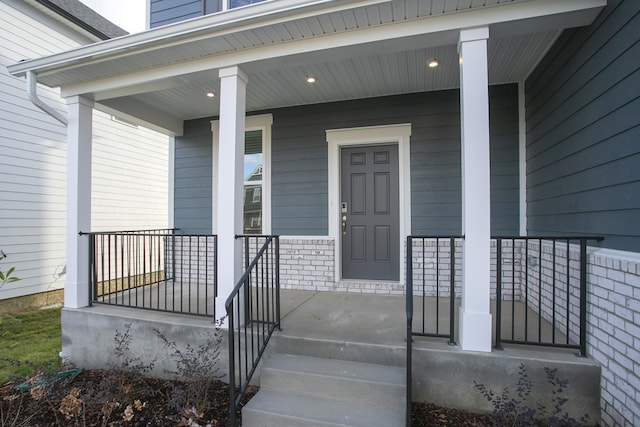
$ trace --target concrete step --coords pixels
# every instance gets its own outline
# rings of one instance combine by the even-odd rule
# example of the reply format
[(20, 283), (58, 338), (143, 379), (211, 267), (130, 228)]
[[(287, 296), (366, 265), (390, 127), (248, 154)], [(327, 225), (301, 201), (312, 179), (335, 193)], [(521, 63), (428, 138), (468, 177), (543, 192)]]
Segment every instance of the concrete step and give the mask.
[(287, 354), (275, 354), (263, 364), (260, 381), (260, 391), (243, 409), (243, 427), (269, 426), (371, 426), (400, 427), (405, 425), (405, 405), (406, 389), (404, 368), (342, 360)]
[[(403, 427), (405, 423), (405, 413), (403, 409), (391, 408), (374, 404), (369, 404), (320, 399), (277, 392), (272, 390), (268, 391), (261, 390), (242, 410), (242, 427), (353, 427)], [(307, 387), (313, 387), (312, 383)]]
[(271, 344), (273, 353), (286, 354), (292, 354), (331, 359), (349, 360), (359, 362), (393, 366), (403, 366), (406, 362), (406, 341), (402, 338), (399, 343), (389, 344), (377, 344), (362, 342), (355, 340), (346, 341), (333, 339), (301, 337), (288, 334), (286, 330), (273, 335)]
[(330, 400), (370, 403), (401, 408), (405, 408), (406, 385), (404, 368), (363, 363), (333, 359), (327, 359), (296, 355), (274, 354), (265, 364), (261, 373), (261, 390), (275, 390), (285, 393)]

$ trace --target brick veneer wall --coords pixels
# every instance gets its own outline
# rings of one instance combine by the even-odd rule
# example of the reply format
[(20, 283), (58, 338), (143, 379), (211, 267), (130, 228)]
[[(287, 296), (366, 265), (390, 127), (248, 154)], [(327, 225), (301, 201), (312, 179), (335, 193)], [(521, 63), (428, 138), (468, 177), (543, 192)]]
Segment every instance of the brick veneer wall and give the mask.
[(280, 281), (282, 289), (295, 289), (319, 291), (333, 290), (335, 271), (335, 255), (333, 239), (325, 238), (292, 238), (280, 237)]
[(176, 235), (166, 239), (167, 250), (173, 250), (174, 260), (167, 259), (166, 264), (167, 277), (182, 283), (205, 284), (209, 284), (212, 286), (215, 281), (215, 271), (216, 253), (215, 240), (213, 236), (201, 235)]
[(389, 294), (402, 295), (405, 287), (397, 282), (380, 282), (354, 281), (356, 280), (335, 282), (335, 244), (334, 239), (326, 237), (280, 237), (280, 281), (282, 289), (294, 289), (318, 291), (336, 291), (343, 292)]
[(640, 426), (640, 260), (635, 253), (635, 260), (626, 253), (603, 250), (595, 250), (590, 253), (588, 260), (588, 282), (587, 337), (588, 354), (602, 364), (601, 394), (602, 426)]

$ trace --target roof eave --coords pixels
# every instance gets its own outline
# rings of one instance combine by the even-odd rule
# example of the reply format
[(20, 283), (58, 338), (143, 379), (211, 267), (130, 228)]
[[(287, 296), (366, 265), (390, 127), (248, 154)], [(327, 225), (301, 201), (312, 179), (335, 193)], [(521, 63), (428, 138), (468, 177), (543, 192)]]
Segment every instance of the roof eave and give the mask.
[(333, 12), (387, 2), (392, 0), (280, 0), (265, 2), (188, 20), (115, 39), (107, 40), (45, 57), (25, 60), (7, 67), (9, 73), (17, 77), (23, 77), (27, 71), (33, 71), (37, 74), (49, 72), (61, 68), (65, 68), (84, 61), (99, 58), (106, 59), (111, 56), (117, 56), (129, 51), (157, 48), (163, 45), (171, 45), (186, 39), (201, 37), (205, 34), (218, 33), (241, 27), (261, 26), (273, 20), (295, 17), (302, 18), (308, 15)]

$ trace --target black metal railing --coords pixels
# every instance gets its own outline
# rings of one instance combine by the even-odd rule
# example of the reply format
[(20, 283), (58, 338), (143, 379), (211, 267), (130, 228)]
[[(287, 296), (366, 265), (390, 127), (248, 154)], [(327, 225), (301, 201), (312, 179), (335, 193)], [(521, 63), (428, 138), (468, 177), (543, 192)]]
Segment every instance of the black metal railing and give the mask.
[(243, 240), (244, 246), (245, 271), (225, 303), (227, 313), (229, 345), (230, 426), (236, 426), (236, 411), (275, 329), (280, 327), (279, 242), (278, 236), (241, 235), (235, 238)]
[[(407, 307), (412, 309), (414, 313), (417, 308), (420, 314), (419, 324), (412, 326), (412, 335), (418, 336), (447, 338), (450, 344), (454, 345), (455, 321), (456, 272), (461, 270), (461, 253), (455, 249), (462, 247), (456, 242), (461, 242), (462, 236), (407, 236)], [(427, 318), (432, 318), (434, 322), (428, 322)]]
[[(463, 236), (408, 236), (406, 242), (406, 286), (407, 350), (406, 376), (407, 380), (406, 413), (406, 420), (407, 426), (411, 426), (411, 413), (412, 391), (411, 383), (412, 373), (412, 342), (414, 336), (439, 337), (447, 338), (450, 345), (454, 345), (455, 321), (456, 275), (456, 265), (460, 266), (461, 254), (457, 252), (456, 248), (461, 246), (455, 242), (462, 240)], [(418, 330), (414, 331), (413, 320), (416, 307), (414, 296), (419, 296), (420, 325)], [(440, 324), (441, 313), (448, 319), (448, 328)], [(432, 311), (434, 322), (427, 324), (427, 312)]]
[[(578, 349), (581, 356), (586, 356), (587, 262), (587, 242), (602, 241), (602, 237), (587, 236), (539, 237), (492, 237), (492, 244), (495, 251), (491, 261), (495, 272), (491, 287), (495, 292), (495, 346), (500, 349), (503, 343), (524, 344)], [(462, 261), (462, 254), (457, 252), (459, 236), (408, 236), (407, 241), (406, 276), (407, 359), (407, 426), (411, 418), (411, 397), (412, 341), (414, 336), (443, 337), (454, 343), (455, 325), (455, 299), (459, 292), (456, 288), (456, 266)], [(420, 312), (420, 328), (414, 329), (414, 319), (416, 311)], [(440, 326), (442, 312), (448, 319), (448, 329)], [(417, 295), (420, 304), (414, 303)], [(426, 319), (433, 319), (427, 324)]]
[(159, 311), (215, 317), (215, 299), (217, 291), (217, 235), (189, 235), (177, 234), (175, 229), (149, 230), (80, 233), (89, 235), (89, 288), (89, 304), (104, 304)]
[(502, 348), (502, 343), (513, 343), (578, 349), (581, 356), (586, 356), (587, 265), (587, 242), (592, 241), (601, 241), (601, 237), (586, 236), (537, 237), (495, 237), (496, 305), (495, 315), (496, 319), (495, 348)]

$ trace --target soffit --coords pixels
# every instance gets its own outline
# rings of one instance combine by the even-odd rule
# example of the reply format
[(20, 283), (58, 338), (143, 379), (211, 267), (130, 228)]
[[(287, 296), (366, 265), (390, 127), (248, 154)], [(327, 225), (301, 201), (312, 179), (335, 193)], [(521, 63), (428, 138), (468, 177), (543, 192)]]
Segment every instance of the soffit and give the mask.
[[(139, 105), (148, 105), (184, 120), (218, 114), (217, 102), (203, 96), (204, 91), (218, 91), (217, 68), (238, 64), (249, 76), (246, 108), (250, 111), (285, 106), (413, 92), (454, 88), (458, 86), (457, 36), (460, 26), (490, 25), (489, 76), (491, 84), (523, 81), (544, 54), (564, 27), (590, 23), (606, 0), (339, 0), (272, 0), (220, 14), (203, 17), (100, 43), (61, 55), (27, 62), (9, 67), (16, 76), (31, 68), (37, 72), (38, 81), (52, 87), (63, 87), (63, 95), (88, 94), (106, 105), (112, 100), (121, 107), (126, 99), (135, 99)], [(442, 62), (436, 70), (426, 69), (425, 61), (433, 56)], [(310, 87), (303, 81), (306, 74), (318, 77), (317, 85)], [(278, 10), (288, 4), (289, 10)]]
[[(459, 88), (459, 68), (456, 44), (431, 47), (335, 59), (330, 58), (314, 63), (292, 64), (278, 68), (256, 66), (257, 70), (248, 72), (247, 111), (256, 111), (273, 108), (397, 94)], [(557, 30), (511, 37), (491, 39), (488, 46), (489, 71), (490, 85), (519, 82), (529, 73), (558, 35)], [(208, 111), (211, 116), (218, 113), (218, 100), (203, 96), (207, 92), (219, 93), (219, 83), (216, 75), (205, 76), (196, 74), (184, 77), (184, 83), (171, 88), (135, 95), (137, 100), (169, 113), (179, 111), (184, 118), (189, 119), (203, 117), (203, 111)], [(428, 68), (425, 63), (432, 58), (439, 58), (440, 66), (435, 69)], [(316, 77), (317, 81), (314, 85), (306, 84), (305, 77), (310, 75)]]

